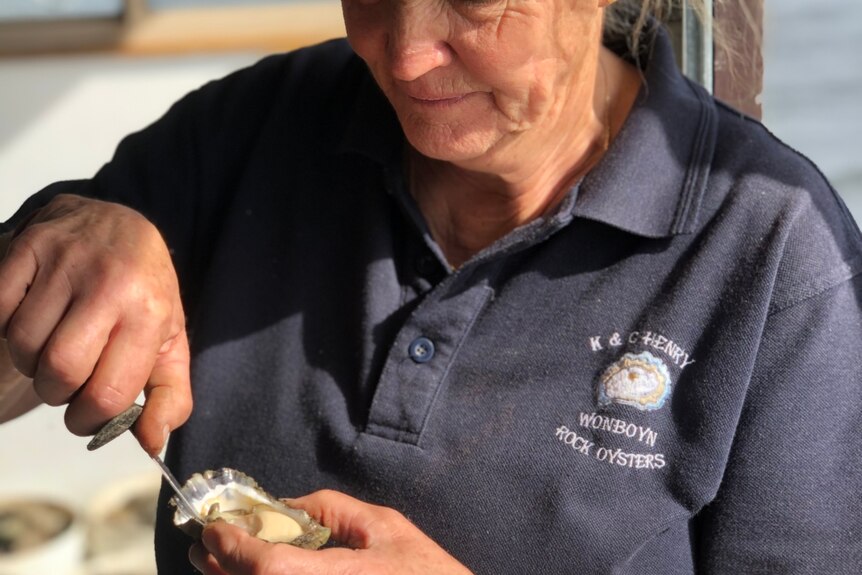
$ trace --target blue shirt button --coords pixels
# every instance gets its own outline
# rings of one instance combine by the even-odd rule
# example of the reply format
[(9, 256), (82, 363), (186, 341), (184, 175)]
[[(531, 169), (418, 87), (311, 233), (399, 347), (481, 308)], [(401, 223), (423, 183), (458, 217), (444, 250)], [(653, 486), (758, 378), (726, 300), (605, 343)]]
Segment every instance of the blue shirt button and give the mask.
[(412, 360), (417, 363), (424, 363), (429, 361), (433, 358), (435, 351), (435, 347), (432, 341), (425, 337), (418, 337), (409, 345), (408, 352), (409, 355)]

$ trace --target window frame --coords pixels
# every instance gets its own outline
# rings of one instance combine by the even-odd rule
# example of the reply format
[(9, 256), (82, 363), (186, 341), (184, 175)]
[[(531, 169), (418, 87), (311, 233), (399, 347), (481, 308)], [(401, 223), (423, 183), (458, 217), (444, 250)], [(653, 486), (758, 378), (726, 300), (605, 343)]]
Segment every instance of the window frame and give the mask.
[(244, 51), (281, 52), (326, 39), (345, 35), (339, 0), (301, 1), (297, 3), (149, 10), (146, 0), (124, 0), (122, 13), (117, 17), (95, 18), (70, 18), (53, 20), (0, 21), (0, 57), (87, 52), (106, 52), (133, 55), (151, 55), (199, 52)]

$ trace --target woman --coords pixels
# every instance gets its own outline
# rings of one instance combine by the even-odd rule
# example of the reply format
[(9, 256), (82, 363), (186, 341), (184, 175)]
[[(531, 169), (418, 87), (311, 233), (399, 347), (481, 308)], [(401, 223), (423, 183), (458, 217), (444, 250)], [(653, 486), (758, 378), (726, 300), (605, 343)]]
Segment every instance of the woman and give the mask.
[[(93, 180), (56, 184), (21, 208), (0, 271), (0, 319), (8, 349), (1, 389), (7, 418), (38, 403), (65, 404), (68, 429), (86, 435), (130, 404), (142, 387), (149, 398), (136, 432), (145, 450), (157, 452), (174, 428), (167, 458), (177, 476), (228, 465), (248, 472), (275, 494), (317, 493), (294, 501), (326, 524), (343, 547), (311, 552), (265, 543), (221, 523), (210, 527), (188, 555), (203, 573), (532, 573), (851, 572), (862, 558), (858, 541), (860, 472), (858, 357), (850, 345), (862, 335), (862, 238), (848, 214), (818, 171), (755, 123), (716, 102), (677, 73), (668, 39), (649, 19), (632, 31), (637, 57), (614, 53), (601, 45), (605, 1), (483, 2), (413, 0), (344, 0), (348, 39), (269, 59), (187, 96), (156, 124), (122, 142), (114, 159)], [(191, 573), (184, 558), (190, 543), (171, 523), (164, 493), (155, 545), (161, 573)], [(184, 317), (189, 321), (195, 408), (190, 417), (189, 354)]]

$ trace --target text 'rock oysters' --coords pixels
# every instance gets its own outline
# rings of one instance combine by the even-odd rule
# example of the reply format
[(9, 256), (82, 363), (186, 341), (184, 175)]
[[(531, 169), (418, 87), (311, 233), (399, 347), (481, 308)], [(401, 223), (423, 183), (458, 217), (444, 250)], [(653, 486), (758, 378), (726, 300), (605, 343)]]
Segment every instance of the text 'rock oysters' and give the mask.
[[(195, 473), (182, 488), (183, 493), (208, 524), (219, 519), (240, 527), (250, 534), (266, 541), (277, 543), (285, 543), (308, 549), (316, 549), (327, 542), (331, 530), (321, 525), (302, 510), (292, 508), (267, 493), (248, 475), (230, 468)], [(193, 537), (200, 538), (201, 526), (188, 515), (173, 497), (170, 502), (177, 508), (173, 517), (174, 524)]]

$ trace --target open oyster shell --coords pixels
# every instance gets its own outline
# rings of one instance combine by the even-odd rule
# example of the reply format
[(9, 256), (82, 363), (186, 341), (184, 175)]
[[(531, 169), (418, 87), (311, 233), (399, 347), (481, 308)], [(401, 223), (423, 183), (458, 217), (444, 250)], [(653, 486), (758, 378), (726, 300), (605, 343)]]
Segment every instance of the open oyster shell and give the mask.
[[(269, 542), (289, 544), (308, 549), (317, 549), (329, 539), (330, 529), (321, 525), (302, 510), (292, 508), (267, 493), (248, 475), (230, 468), (223, 468), (215, 471), (210, 470), (192, 475), (182, 488), (183, 493), (207, 523), (221, 519), (242, 528), (252, 535)], [(174, 524), (192, 537), (200, 538), (202, 527), (178, 506), (174, 496), (170, 503), (177, 508), (173, 517)]]

